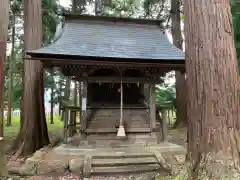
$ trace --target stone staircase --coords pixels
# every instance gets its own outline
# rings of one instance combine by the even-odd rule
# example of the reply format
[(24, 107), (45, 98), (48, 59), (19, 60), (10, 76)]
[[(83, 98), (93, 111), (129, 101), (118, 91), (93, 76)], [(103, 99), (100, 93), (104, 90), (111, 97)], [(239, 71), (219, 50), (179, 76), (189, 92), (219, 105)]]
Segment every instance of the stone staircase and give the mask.
[[(99, 109), (90, 117), (92, 118), (88, 120), (87, 133), (116, 133), (119, 125), (120, 117), (120, 110), (118, 109)], [(145, 109), (124, 109), (123, 112), (124, 125), (126, 130), (126, 132), (150, 132), (149, 116), (147, 110)]]
[(91, 175), (100, 175), (109, 174), (130, 173), (135, 173), (150, 172), (157, 171), (161, 170), (161, 167), (157, 160), (155, 155), (153, 153), (147, 152), (133, 152), (129, 153), (121, 152), (117, 152), (115, 153), (102, 154), (94, 155), (92, 157), (92, 162)]
[[(61, 157), (67, 156), (72, 160), (68, 160), (69, 164), (69, 170), (76, 173), (83, 174), (83, 176), (88, 177), (92, 175), (109, 175), (125, 174), (127, 173), (132, 174), (137, 173), (137, 174), (149, 172), (167, 173), (171, 173), (171, 166), (180, 165), (184, 165), (185, 156), (186, 152), (184, 148), (178, 145), (165, 142), (158, 144), (154, 146), (141, 147), (133, 144), (125, 147), (121, 146), (122, 147), (114, 148), (113, 146), (105, 144), (105, 145), (100, 142), (100, 144), (90, 144), (93, 143), (89, 140), (87, 144), (82, 144), (77, 147), (67, 144), (54, 148), (53, 152), (59, 156), (58, 161)], [(75, 169), (73, 166), (75, 163)]]

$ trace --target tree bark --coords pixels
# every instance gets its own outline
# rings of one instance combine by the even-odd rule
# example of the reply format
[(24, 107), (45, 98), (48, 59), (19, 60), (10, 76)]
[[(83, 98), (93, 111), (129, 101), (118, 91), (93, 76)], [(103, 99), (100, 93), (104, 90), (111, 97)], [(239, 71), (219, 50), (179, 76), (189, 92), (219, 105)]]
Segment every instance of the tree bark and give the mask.
[[(185, 90), (186, 92), (185, 81), (185, 74), (180, 72), (181, 71), (175, 71), (176, 87), (176, 121), (174, 125), (173, 124), (173, 128), (176, 128), (184, 124), (186, 124), (186, 114), (187, 116), (186, 107), (186, 102), (185, 95), (186, 97)], [(171, 14), (172, 24), (171, 32), (172, 32), (173, 43), (177, 48), (182, 49), (182, 44), (183, 40), (181, 30), (180, 10), (180, 1), (178, 0), (172, 0), (171, 3), (171, 10), (172, 16)]]
[(51, 70), (51, 107), (50, 120), (50, 124), (54, 124), (54, 112), (53, 114), (54, 106), (54, 101), (53, 103), (54, 95), (54, 81), (53, 68)]
[(16, 16), (15, 18), (15, 14), (13, 11), (12, 18), (12, 43), (11, 58), (10, 62), (9, 77), (10, 78), (8, 90), (8, 109), (7, 124), (5, 125), (10, 126), (12, 125), (12, 98), (13, 82), (13, 76), (15, 65), (15, 22)]
[(237, 60), (232, 27), (232, 18), (229, 1), (227, 0), (185, 0), (184, 4), (185, 20), (186, 50), (186, 84), (188, 92), (187, 104), (188, 134), (188, 157), (196, 173), (197, 162), (203, 159), (209, 153), (222, 151), (233, 154), (233, 159), (239, 170), (239, 148), (237, 145), (239, 141), (239, 129), (240, 123), (238, 123), (239, 113), (238, 82)]
[(9, 13), (9, 1), (7, 0), (2, 0), (0, 4), (0, 137), (3, 137), (4, 116), (4, 62), (6, 55), (6, 46), (8, 34)]
[(9, 1), (7, 0), (2, 0), (0, 4), (0, 176), (4, 176), (6, 172), (5, 163), (5, 153), (3, 137), (4, 133), (4, 127), (3, 129), (4, 123), (4, 61), (6, 53), (6, 49), (8, 33), (9, 13)]
[(95, 14), (96, 16), (99, 15), (103, 14), (104, 2), (104, 0), (95, 0)]
[[(17, 154), (25, 156), (31, 154), (37, 150), (49, 144), (49, 140), (46, 121), (44, 105), (44, 96), (43, 71), (42, 62), (35, 60), (26, 60), (24, 64), (24, 99), (23, 103), (24, 107), (24, 117), (23, 126), (19, 133), (17, 140), (18, 140), (18, 150)], [(24, 0), (24, 26), (25, 50), (31, 50), (36, 49), (41, 47), (43, 38), (42, 33), (42, 17), (41, 0)]]

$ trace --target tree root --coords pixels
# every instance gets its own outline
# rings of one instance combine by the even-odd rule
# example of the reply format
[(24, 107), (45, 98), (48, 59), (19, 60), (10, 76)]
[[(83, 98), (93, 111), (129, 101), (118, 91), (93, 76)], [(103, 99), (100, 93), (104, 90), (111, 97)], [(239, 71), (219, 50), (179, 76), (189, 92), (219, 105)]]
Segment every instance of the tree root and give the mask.
[(162, 153), (160, 153), (156, 150), (154, 150), (154, 153), (157, 160), (163, 170), (169, 173), (173, 172), (172, 171), (171, 165), (168, 164), (164, 159), (161, 154)]
[(22, 142), (19, 149), (17, 150), (15, 154), (11, 157), (10, 161), (15, 161), (19, 158), (22, 153), (24, 145), (24, 142)]

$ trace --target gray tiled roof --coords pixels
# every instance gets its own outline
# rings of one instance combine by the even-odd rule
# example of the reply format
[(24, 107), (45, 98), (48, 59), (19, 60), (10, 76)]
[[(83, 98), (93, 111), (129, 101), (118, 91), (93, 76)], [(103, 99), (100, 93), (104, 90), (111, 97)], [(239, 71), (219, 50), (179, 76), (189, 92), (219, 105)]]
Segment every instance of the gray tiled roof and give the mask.
[(184, 55), (183, 51), (177, 48), (170, 43), (166, 35), (162, 33), (159, 26), (155, 25), (146, 25), (122, 23), (121, 24), (115, 23), (110, 23), (83, 21), (80, 20), (76, 21), (70, 21), (66, 22), (62, 36), (54, 43), (46, 47), (41, 48), (37, 50), (29, 51), (29, 54), (36, 55), (40, 54), (63, 55), (69, 55), (89, 57), (98, 57), (127, 58), (138, 59), (161, 60), (184, 60)]

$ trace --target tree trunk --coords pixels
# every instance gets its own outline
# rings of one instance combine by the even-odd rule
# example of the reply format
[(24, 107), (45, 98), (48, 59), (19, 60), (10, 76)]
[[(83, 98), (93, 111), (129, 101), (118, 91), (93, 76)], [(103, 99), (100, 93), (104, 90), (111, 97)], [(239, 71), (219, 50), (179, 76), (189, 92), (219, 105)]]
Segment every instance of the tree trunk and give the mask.
[(103, 2), (105, 1), (101, 0), (95, 0), (95, 15), (99, 15), (103, 14), (103, 9), (104, 6)]
[[(60, 83), (60, 90), (58, 95), (59, 107), (59, 116), (62, 117), (61, 113), (62, 115), (62, 109), (61, 111), (62, 107), (62, 102), (61, 102), (63, 97), (62, 96), (63, 89), (62, 85), (63, 83), (61, 78)], [(62, 120), (61, 117), (60, 119)]]
[(12, 18), (12, 43), (11, 58), (10, 62), (9, 77), (10, 78), (8, 90), (8, 109), (7, 124), (5, 125), (10, 126), (11, 126), (12, 118), (12, 97), (13, 81), (13, 76), (15, 65), (15, 17), (16, 19), (15, 14), (13, 11)]
[(3, 138), (4, 132), (3, 134), (4, 127), (3, 129), (4, 123), (4, 60), (5, 58), (8, 33), (9, 14), (9, 1), (7, 0), (2, 0), (0, 4), (0, 176), (4, 176), (6, 171), (5, 164), (5, 160), (4, 143)]
[(72, 13), (75, 13), (73, 14), (77, 13), (77, 0), (72, 0)]
[[(176, 128), (180, 126), (181, 125), (186, 124), (186, 113), (187, 115), (186, 108), (186, 102), (185, 95), (186, 97), (185, 90), (186, 92), (185, 81), (185, 74), (180, 72), (181, 71), (175, 71), (176, 87), (176, 121), (174, 125), (173, 124), (173, 128)], [(180, 49), (182, 49), (182, 44), (183, 40), (181, 30), (180, 10), (180, 0), (172, 0), (171, 3), (171, 9), (172, 17), (171, 15), (172, 21), (172, 26), (171, 33), (172, 31), (173, 44)]]
[[(49, 140), (46, 121), (44, 105), (44, 94), (43, 73), (42, 62), (35, 60), (26, 60), (24, 64), (24, 99), (23, 103), (24, 105), (24, 117), (23, 126), (17, 138), (18, 142), (18, 150), (17, 154), (25, 156), (31, 154), (37, 150), (49, 144)], [(42, 19), (41, 0), (24, 0), (24, 26), (25, 50), (31, 50), (36, 49), (41, 47), (43, 38), (42, 33)]]
[(54, 89), (54, 80), (53, 71), (53, 67), (51, 70), (51, 101), (50, 99), (51, 103), (51, 109), (50, 113), (51, 111), (50, 116), (50, 124), (54, 124), (54, 112), (53, 114), (54, 106), (54, 101), (53, 103), (54, 95), (54, 91), (53, 93)]
[[(218, 152), (222, 150), (228, 154), (230, 149), (234, 159), (235, 165), (239, 165), (239, 147), (236, 145), (239, 140), (239, 129), (240, 123), (238, 123), (239, 106), (238, 89), (238, 78), (236, 52), (232, 27), (232, 18), (229, 1), (227, 0), (185, 0), (184, 4), (185, 20), (186, 48), (186, 73), (187, 75), (186, 82), (188, 97), (187, 109), (188, 117), (188, 157), (192, 165), (192, 170), (196, 170), (198, 162), (204, 159), (208, 153)], [(193, 177), (197, 175), (197, 173), (193, 173)]]
[(6, 46), (8, 34), (9, 13), (9, 1), (7, 0), (2, 0), (0, 4), (0, 137), (3, 137), (4, 116), (4, 61), (6, 53)]

